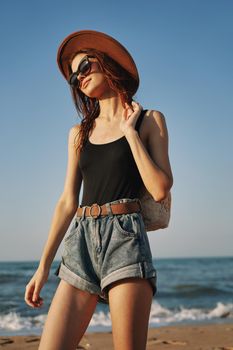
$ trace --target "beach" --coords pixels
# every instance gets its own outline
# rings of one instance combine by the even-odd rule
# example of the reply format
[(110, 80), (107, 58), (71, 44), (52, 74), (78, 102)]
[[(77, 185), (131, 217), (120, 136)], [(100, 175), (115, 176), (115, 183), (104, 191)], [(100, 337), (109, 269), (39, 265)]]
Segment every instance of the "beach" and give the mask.
[[(232, 301), (233, 289), (232, 280), (233, 258), (186, 258), (154, 259), (153, 262), (158, 272), (158, 292), (153, 299), (150, 312), (147, 345), (147, 349), (199, 349), (218, 349), (233, 350), (233, 305)], [(38, 349), (38, 345), (47, 316), (50, 304), (59, 282), (54, 273), (58, 265), (59, 261), (54, 262), (51, 268), (51, 275), (42, 293), (45, 303), (41, 309), (32, 309), (24, 301), (24, 290), (28, 280), (38, 266), (38, 261), (30, 262), (0, 262), (0, 349)], [(86, 332), (80, 344), (78, 349), (99, 349), (103, 350), (113, 349), (111, 316), (109, 306), (102, 303), (98, 303)]]
[[(149, 328), (148, 333), (146, 349), (167, 350), (219, 350), (233, 350), (233, 323), (226, 323), (222, 324), (183, 325), (175, 326), (169, 326), (154, 328)], [(77, 349), (106, 350), (113, 350), (112, 332), (98, 332), (94, 333), (85, 333)], [(40, 336), (26, 335), (24, 336), (0, 336), (0, 347), (9, 350), (37, 350), (40, 338)]]

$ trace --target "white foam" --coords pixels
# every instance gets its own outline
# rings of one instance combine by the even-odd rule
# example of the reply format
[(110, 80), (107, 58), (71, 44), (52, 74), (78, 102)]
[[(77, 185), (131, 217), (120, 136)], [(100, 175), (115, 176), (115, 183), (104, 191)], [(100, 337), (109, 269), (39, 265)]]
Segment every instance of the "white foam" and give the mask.
[(222, 304), (224, 303), (218, 302), (216, 308), (215, 308), (208, 313), (210, 314), (208, 314), (210, 318), (215, 317), (219, 317), (223, 318), (230, 316), (232, 316), (233, 310), (233, 304), (231, 303), (226, 305)]
[[(223, 318), (233, 318), (233, 303), (224, 304), (219, 301), (214, 309), (209, 310), (194, 308), (186, 308), (182, 306), (179, 307), (175, 310), (170, 310), (167, 308), (160, 305), (157, 301), (153, 301), (150, 314), (149, 324), (150, 326), (157, 325), (163, 325), (171, 323), (178, 323), (184, 321), (199, 321)], [(38, 330), (42, 329), (46, 320), (47, 314), (43, 314), (33, 317), (23, 317), (15, 312), (11, 312), (0, 316), (0, 331), (2, 335), (6, 331), (15, 332), (23, 330), (27, 331)], [(110, 312), (99, 311), (94, 313), (89, 325), (91, 327), (111, 327), (111, 319)]]
[(104, 311), (99, 311), (101, 312), (95, 313), (93, 315), (89, 325), (92, 326), (111, 326), (111, 319), (110, 312), (106, 313), (102, 312)]
[(30, 322), (29, 318), (24, 318), (20, 316), (17, 313), (13, 312), (9, 312), (11, 313), (2, 316), (1, 314), (0, 319), (0, 327), (1, 329), (14, 330), (19, 330), (23, 328), (27, 328), (30, 327)]
[(150, 324), (168, 324), (173, 322), (178, 323), (186, 320), (189, 321), (197, 321), (210, 320), (216, 318), (233, 317), (233, 304), (231, 303), (225, 305), (219, 301), (216, 306), (213, 310), (209, 310), (194, 308), (186, 308), (181, 306), (176, 310), (172, 311), (166, 308), (161, 307), (161, 305), (155, 301), (154, 301), (152, 305), (150, 316)]

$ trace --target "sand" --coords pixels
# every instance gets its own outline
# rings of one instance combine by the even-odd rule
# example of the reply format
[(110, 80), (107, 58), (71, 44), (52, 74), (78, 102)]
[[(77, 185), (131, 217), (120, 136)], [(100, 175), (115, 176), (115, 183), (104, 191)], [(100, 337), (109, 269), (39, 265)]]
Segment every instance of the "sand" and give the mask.
[[(190, 325), (174, 326), (170, 326), (155, 328), (149, 328), (147, 342), (147, 350), (155, 349), (156, 350), (204, 350), (233, 350), (233, 326), (232, 322), (227, 324)], [(98, 350), (114, 350), (111, 331), (106, 333), (85, 333), (77, 349)], [(38, 348), (40, 337), (31, 335), (33, 336), (0, 336), (0, 348), (16, 350), (34, 350)]]

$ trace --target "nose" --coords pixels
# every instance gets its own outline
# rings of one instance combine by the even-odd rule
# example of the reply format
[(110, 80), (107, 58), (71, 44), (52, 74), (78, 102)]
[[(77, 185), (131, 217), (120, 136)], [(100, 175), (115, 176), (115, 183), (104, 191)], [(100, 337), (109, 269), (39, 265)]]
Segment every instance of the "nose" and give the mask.
[(77, 77), (78, 82), (79, 86), (81, 85), (83, 80), (84, 80), (85, 76), (86, 75), (82, 75), (80, 72)]
[(81, 73), (81, 71), (77, 76), (77, 78), (81, 83), (82, 81), (89, 73), (90, 72), (85, 73)]

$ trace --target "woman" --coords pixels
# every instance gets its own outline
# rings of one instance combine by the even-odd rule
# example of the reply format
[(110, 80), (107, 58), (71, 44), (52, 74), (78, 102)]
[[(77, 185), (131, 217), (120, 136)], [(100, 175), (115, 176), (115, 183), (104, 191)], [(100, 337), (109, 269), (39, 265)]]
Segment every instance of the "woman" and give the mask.
[[(138, 71), (131, 55), (118, 41), (103, 33), (89, 30), (72, 33), (64, 39), (58, 50), (58, 65), (63, 75), (70, 85), (76, 108), (83, 116), (81, 123), (70, 128), (68, 140), (68, 162), (66, 178), (63, 192), (56, 206), (48, 238), (37, 270), (25, 288), (25, 302), (32, 307), (42, 307), (43, 301), (39, 294), (48, 277), (49, 270), (57, 250), (73, 218), (74, 222), (68, 235), (64, 240), (64, 248), (61, 261), (56, 273), (61, 279), (51, 304), (41, 339), (39, 350), (70, 350), (76, 348), (87, 328), (95, 309), (97, 302), (104, 302), (109, 304), (112, 323), (113, 339), (115, 350), (145, 350), (150, 310), (153, 296), (156, 292), (156, 271), (152, 263), (152, 257), (147, 234), (145, 230), (138, 194), (143, 183), (155, 199), (159, 201), (166, 197), (173, 183), (173, 178), (168, 155), (168, 136), (164, 115), (154, 110), (144, 112), (141, 106), (132, 99), (139, 85)], [(82, 181), (84, 185), (82, 201), (79, 206), (79, 194)]]

